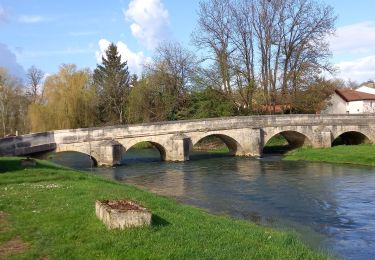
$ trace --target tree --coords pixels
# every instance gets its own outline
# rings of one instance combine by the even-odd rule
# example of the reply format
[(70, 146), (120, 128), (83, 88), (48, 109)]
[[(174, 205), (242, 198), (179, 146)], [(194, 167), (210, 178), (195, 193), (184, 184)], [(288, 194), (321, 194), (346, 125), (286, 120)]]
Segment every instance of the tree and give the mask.
[(65, 64), (60, 67), (59, 72), (46, 78), (44, 85), (45, 93), (44, 97), (45, 99), (43, 103), (32, 103), (29, 107), (29, 118), (31, 127), (33, 131), (42, 131), (58, 129), (75, 128), (87, 127), (94, 126), (97, 122), (96, 108), (97, 100), (94, 89), (91, 82), (91, 74), (88, 69), (78, 70), (76, 66), (72, 64)]
[(194, 54), (185, 48), (180, 44), (176, 42), (166, 42), (159, 45), (156, 50), (156, 55), (153, 62), (146, 67), (145, 76), (147, 78), (148, 84), (152, 84), (154, 91), (162, 94), (163, 98), (160, 103), (163, 107), (158, 108), (166, 111), (166, 118), (163, 120), (173, 120), (178, 119), (177, 117), (178, 111), (186, 105), (186, 98), (189, 92), (193, 88), (194, 82), (194, 78), (199, 67), (199, 65)]
[(44, 76), (44, 72), (33, 65), (28, 70), (26, 75), (27, 83), (27, 90), (26, 94), (30, 97), (32, 103), (36, 103), (42, 98), (43, 94), (41, 90), (42, 86), (42, 80)]
[(203, 90), (196, 90), (192, 92), (190, 99), (189, 105), (182, 111), (180, 111), (181, 116), (183, 119), (196, 118), (208, 118), (228, 116), (233, 116), (237, 115), (237, 110), (235, 105), (233, 102), (223, 91), (208, 87)]
[(241, 109), (244, 109), (250, 112), (253, 110), (253, 94), (257, 87), (255, 71), (255, 34), (252, 22), (251, 10), (249, 10), (249, 6), (246, 1), (231, 2), (230, 11), (231, 16), (230, 23), (231, 28), (235, 28), (230, 35), (230, 41), (234, 48), (232, 61), (233, 67), (233, 73), (235, 77), (235, 82), (237, 89), (237, 94)]
[(130, 89), (130, 83), (129, 85), (130, 78), (127, 65), (127, 61), (122, 62), (121, 56), (118, 52), (116, 45), (111, 43), (102, 58), (102, 64), (97, 66), (94, 72), (94, 83), (97, 87), (99, 98), (99, 109), (102, 121), (112, 123), (116, 122), (122, 124), (125, 120), (126, 105)]
[(230, 23), (230, 0), (210, 0), (208, 1), (202, 1), (199, 3), (198, 18), (198, 29), (192, 34), (193, 43), (198, 47), (207, 49), (212, 56), (207, 57), (215, 62), (213, 66), (217, 68), (217, 73), (220, 77), (221, 81), (218, 87), (230, 95), (232, 90), (231, 86), (230, 57), (232, 51), (230, 44), (230, 37), (231, 31), (235, 28), (231, 28)]
[(318, 78), (309, 83), (307, 88), (303, 90), (299, 90), (292, 94), (296, 97), (290, 107), (295, 111), (292, 112), (301, 113), (319, 113), (326, 108), (328, 104), (328, 100), (329, 96), (333, 94), (335, 89), (340, 88), (340, 82), (333, 80), (327, 80), (323, 78)]
[(196, 72), (199, 68), (199, 64), (194, 54), (187, 50), (180, 44), (176, 42), (164, 42), (157, 47), (153, 62), (145, 65), (144, 73), (140, 79), (133, 77), (132, 82), (132, 88), (130, 92), (128, 107), (128, 120), (133, 123), (142, 122), (150, 122), (166, 120), (175, 120), (180, 119), (179, 112), (187, 106), (187, 102), (190, 92), (194, 87)]
[(169, 113), (169, 104), (168, 102), (170, 99), (166, 92), (158, 85), (154, 84), (154, 80), (152, 76), (148, 75), (147, 76), (143, 76), (131, 90), (129, 98), (128, 113), (129, 117), (128, 119), (130, 123), (139, 123), (161, 121), (167, 120)]
[(209, 75), (220, 75), (222, 80), (219, 84), (229, 96), (233, 98), (242, 110), (248, 109), (251, 113), (254, 94), (259, 86), (263, 89), (266, 105), (274, 105), (280, 101), (287, 105), (295, 101), (298, 92), (307, 88), (310, 83), (324, 71), (332, 72), (333, 69), (329, 61), (330, 53), (327, 40), (334, 31), (334, 23), (336, 18), (331, 7), (315, 0), (201, 0), (198, 15), (198, 27), (193, 36), (193, 40), (197, 47), (208, 49), (210, 55), (208, 58), (215, 61), (209, 70), (216, 70)]
[(0, 132), (3, 137), (9, 134), (15, 134), (16, 132), (23, 133), (27, 131), (26, 118), (27, 105), (28, 103), (24, 95), (20, 81), (20, 80), (8, 74), (7, 69), (0, 68), (0, 116), (1, 128)]

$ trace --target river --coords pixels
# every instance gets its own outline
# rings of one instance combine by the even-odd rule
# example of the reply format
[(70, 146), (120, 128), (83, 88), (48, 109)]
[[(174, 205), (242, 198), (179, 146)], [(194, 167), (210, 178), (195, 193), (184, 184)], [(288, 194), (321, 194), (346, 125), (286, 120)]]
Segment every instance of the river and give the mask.
[(332, 164), (282, 161), (280, 157), (272, 156), (261, 159), (255, 159), (240, 157), (209, 156), (201, 154), (193, 155), (190, 161), (181, 163), (160, 162), (158, 152), (146, 149), (129, 152), (124, 161), (125, 165), (113, 168), (90, 168), (90, 161), (87, 156), (74, 153), (62, 153), (54, 156), (53, 161), (80, 169), (92, 170), (93, 173), (127, 183), (158, 194), (174, 198), (180, 202), (207, 209), (212, 213), (228, 215), (281, 229), (295, 230), (299, 237), (314, 249), (321, 249), (341, 258), (348, 259), (372, 259), (375, 254), (375, 168), (369, 167)]

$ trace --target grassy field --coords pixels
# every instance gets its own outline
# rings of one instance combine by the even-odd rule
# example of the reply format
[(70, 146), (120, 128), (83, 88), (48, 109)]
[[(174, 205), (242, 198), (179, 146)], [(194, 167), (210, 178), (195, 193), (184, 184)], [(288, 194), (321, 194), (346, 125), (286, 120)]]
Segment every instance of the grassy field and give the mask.
[(134, 149), (149, 149), (154, 147), (151, 143), (147, 142), (141, 142), (139, 143), (138, 143), (130, 148)]
[(317, 161), (335, 163), (342, 163), (364, 165), (375, 166), (375, 146), (368, 144), (361, 145), (345, 145), (335, 146), (331, 148), (301, 148), (291, 152), (287, 154), (284, 158), (284, 160), (296, 160), (313, 161)]
[(264, 148), (263, 149), (263, 153), (270, 154), (274, 153), (277, 154), (283, 154), (292, 148), (288, 145), (288, 144), (287, 140), (280, 134), (278, 134), (274, 136), (266, 143)]
[[(221, 153), (219, 154), (229, 153), (229, 150), (227, 146), (219, 139), (215, 137), (209, 137), (202, 140), (202, 141), (195, 145), (194, 149), (198, 151), (202, 151), (212, 153)], [(148, 142), (140, 142), (132, 147), (132, 149), (150, 149), (155, 147), (150, 143)]]
[[(37, 168), (23, 169), (16, 158), (0, 158), (0, 258), (35, 259), (202, 259), (326, 259), (327, 255), (313, 251), (301, 243), (294, 234), (261, 227), (246, 221), (235, 220), (225, 216), (216, 216), (199, 209), (179, 204), (174, 200), (143, 191), (134, 187), (113, 182), (90, 174), (69, 169), (48, 162), (38, 161)], [(95, 217), (94, 204), (96, 199), (119, 199), (128, 198), (139, 202), (153, 212), (152, 227), (136, 228), (123, 231), (109, 230)]]
[(200, 151), (202, 152), (223, 154), (228, 153), (230, 152), (229, 148), (226, 145), (221, 139), (215, 136), (210, 136), (201, 140), (196, 144), (194, 145), (193, 149), (196, 151)]
[(275, 146), (279, 146), (288, 145), (288, 143), (286, 139), (280, 134), (276, 134), (278, 135), (275, 135), (267, 142), (265, 146), (269, 146), (270, 147)]

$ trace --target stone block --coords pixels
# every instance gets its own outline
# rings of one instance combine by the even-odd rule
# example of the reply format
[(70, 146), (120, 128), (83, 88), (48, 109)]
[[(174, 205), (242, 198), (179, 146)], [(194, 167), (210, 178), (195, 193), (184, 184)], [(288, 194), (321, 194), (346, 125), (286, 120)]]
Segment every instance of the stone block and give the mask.
[(171, 151), (167, 154), (166, 160), (169, 161), (188, 161), (189, 159), (189, 148), (191, 141), (191, 139), (185, 135), (180, 133), (175, 135), (171, 138), (172, 143), (172, 147)]
[(96, 209), (96, 214), (99, 219), (106, 225), (108, 229), (123, 229), (131, 227), (146, 226), (151, 225), (151, 212), (147, 209), (130, 200), (97, 200), (95, 205)]

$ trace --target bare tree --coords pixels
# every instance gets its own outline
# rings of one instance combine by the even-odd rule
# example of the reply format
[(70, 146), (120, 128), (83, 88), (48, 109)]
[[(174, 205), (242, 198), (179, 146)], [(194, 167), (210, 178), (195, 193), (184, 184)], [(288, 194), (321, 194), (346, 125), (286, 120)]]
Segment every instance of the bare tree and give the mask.
[(39, 97), (43, 98), (42, 83), (41, 85), (44, 75), (43, 71), (39, 69), (33, 65), (28, 70), (26, 75), (27, 81), (27, 94), (31, 99), (31, 103), (36, 103), (40, 100)]
[[(150, 111), (153, 115), (150, 120), (159, 119), (164, 120), (168, 119), (171, 120), (176, 119), (176, 115), (180, 109), (182, 107), (186, 105), (186, 98), (193, 85), (193, 81), (199, 66), (199, 64), (196, 59), (195, 55), (176, 42), (164, 42), (157, 47), (153, 63), (146, 65), (145, 76), (148, 81), (143, 80), (142, 84), (139, 84), (137, 90), (133, 91), (133, 97), (137, 92), (138, 94), (144, 91), (149, 91), (148, 99), (144, 99), (144, 101), (149, 103)], [(140, 104), (132, 104), (135, 105), (140, 106)], [(133, 107), (132, 110), (138, 110)], [(148, 85), (152, 84), (152, 88)]]
[(22, 90), (20, 80), (8, 74), (6, 70), (0, 67), (0, 116), (1, 128), (0, 132), (4, 137), (8, 134), (14, 134), (18, 131), (22, 133), (26, 131), (26, 127), (25, 123), (26, 115), (27, 102), (25, 100)]
[(230, 7), (231, 19), (231, 27), (233, 30), (230, 36), (230, 40), (235, 49), (232, 63), (234, 67), (234, 74), (236, 78), (235, 80), (239, 95), (241, 99), (242, 106), (251, 111), (252, 109), (252, 102), (253, 96), (256, 86), (256, 81), (254, 61), (255, 60), (254, 45), (254, 32), (251, 11), (252, 13), (251, 5), (245, 1), (237, 0), (238, 1), (233, 1)]
[(192, 84), (192, 79), (199, 65), (196, 59), (195, 55), (185, 48), (180, 44), (176, 42), (166, 42), (159, 45), (156, 50), (156, 56), (152, 65), (151, 70), (162, 70), (172, 78), (172, 84), (169, 86), (173, 95), (179, 95), (191, 88)]
[(230, 57), (232, 50), (230, 48), (230, 36), (231, 32), (230, 23), (230, 0), (212, 0), (208, 1), (201, 1), (198, 12), (198, 29), (193, 34), (193, 41), (196, 46), (200, 48), (207, 48), (214, 56), (210, 58), (216, 63), (222, 82), (221, 81), (222, 86), (218, 86), (223, 88), (225, 92), (231, 94), (232, 91), (231, 86)]
[(251, 107), (254, 92), (258, 86), (262, 87), (266, 105), (274, 105), (282, 99), (284, 103), (292, 104), (293, 96), (299, 91), (306, 89), (306, 85), (311, 83), (311, 79), (317, 78), (322, 71), (333, 72), (332, 67), (329, 62), (330, 54), (327, 38), (334, 33), (334, 23), (336, 18), (331, 7), (314, 0), (205, 0), (200, 2), (198, 28), (193, 37), (194, 43), (201, 48), (205, 48), (210, 51), (211, 57), (217, 64), (217, 74), (221, 76), (224, 89), (231, 94), (232, 84), (236, 86), (235, 92), (240, 99), (243, 106)]
[(322, 70), (330, 72), (333, 72), (333, 67), (329, 64), (330, 52), (327, 40), (328, 36), (334, 33), (334, 25), (335, 19), (332, 8), (314, 1), (306, 0), (290, 0), (285, 2), (285, 16), (283, 20), (283, 35), (281, 44), (283, 53), (282, 62), (282, 73), (281, 92), (284, 97), (288, 91), (295, 94), (301, 87), (306, 86), (306, 82), (311, 82), (311, 78), (316, 77)]

